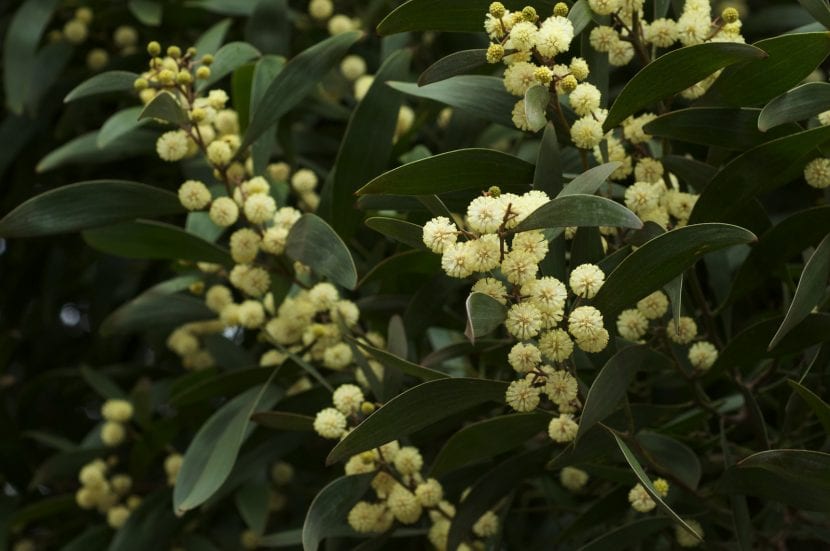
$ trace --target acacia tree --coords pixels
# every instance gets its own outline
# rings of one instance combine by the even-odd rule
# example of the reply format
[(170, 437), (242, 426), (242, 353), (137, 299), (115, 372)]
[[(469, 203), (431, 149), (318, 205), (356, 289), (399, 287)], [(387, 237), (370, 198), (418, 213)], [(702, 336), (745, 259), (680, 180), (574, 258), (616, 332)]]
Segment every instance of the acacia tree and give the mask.
[[(830, 318), (826, 313), (830, 257), (826, 188), (830, 187), (830, 92), (821, 67), (830, 52), (830, 7), (822, 0), (752, 9), (742, 4), (605, 0), (515, 2), (410, 0), (406, 2), (256, 1), (84, 3), (28, 0), (5, 19), (3, 134), (10, 149), (0, 166), (11, 179), (0, 226), (9, 309), (2, 321), (7, 345), (4, 528), (11, 549), (222, 549), (282, 547), (488, 549), (820, 548), (828, 542), (830, 409), (825, 399)], [(45, 190), (31, 190), (32, 167)]]

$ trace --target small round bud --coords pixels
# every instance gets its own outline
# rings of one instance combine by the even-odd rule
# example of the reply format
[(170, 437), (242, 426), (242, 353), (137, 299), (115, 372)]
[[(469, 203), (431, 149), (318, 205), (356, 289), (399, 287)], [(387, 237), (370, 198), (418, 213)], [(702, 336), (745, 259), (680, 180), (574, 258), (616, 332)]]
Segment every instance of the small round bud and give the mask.
[(565, 93), (569, 93), (573, 91), (577, 86), (578, 82), (575, 76), (571, 75), (567, 75), (567, 76), (563, 78), (560, 82), (560, 87)]
[(166, 69), (161, 70), (158, 75), (158, 80), (164, 85), (171, 85), (174, 83), (175, 75), (172, 70)]
[(203, 65), (198, 68), (196, 72), (196, 78), (198, 79), (205, 80), (209, 78), (211, 74), (211, 69), (207, 66)]
[(364, 415), (368, 415), (374, 412), (376, 408), (374, 404), (370, 402), (363, 402), (361, 405), (361, 411)]
[(724, 22), (729, 23), (734, 23), (738, 21), (739, 17), (739, 12), (733, 7), (726, 7), (722, 12), (721, 17)]
[(491, 197), (497, 198), (501, 195), (501, 191), (499, 187), (497, 186), (491, 186), (486, 193)]
[(149, 84), (147, 80), (144, 78), (137, 78), (134, 82), (133, 86), (136, 91), (141, 91), (147, 89)]
[(78, 19), (72, 19), (65, 24), (63, 30), (64, 37), (72, 44), (80, 44), (84, 42), (88, 35), (88, 29), (86, 24), (82, 21)]
[(492, 2), (489, 7), (489, 11), (490, 15), (496, 18), (501, 18), (505, 16), (506, 10), (505, 6), (500, 2)]
[(74, 18), (81, 21), (87, 25), (91, 24), (93, 17), (93, 12), (90, 8), (86, 7), (80, 7), (75, 10)]
[(213, 63), (214, 59), (213, 55), (209, 54), (204, 54), (201, 59), (201, 63), (206, 66), (210, 66)]
[(496, 44), (494, 43), (489, 46), (487, 50), (486, 57), (487, 62), (491, 64), (497, 63), (503, 59), (504, 53), (504, 47), (500, 44)]
[(527, 6), (522, 9), (522, 18), (526, 21), (534, 23), (539, 19), (538, 15), (535, 9), (531, 6)]
[(553, 78), (553, 71), (547, 67), (543, 66), (536, 69), (534, 73), (534, 78), (541, 84), (546, 86), (549, 85)]
[(558, 2), (553, 9), (553, 16), (566, 17), (569, 12), (569, 8), (567, 4), (563, 2)]
[(181, 57), (182, 53), (181, 54), (181, 50), (178, 46), (172, 45), (167, 48), (167, 55), (173, 59), (177, 59)]
[(147, 46), (147, 52), (152, 56), (158, 56), (161, 52), (161, 45), (156, 41), (151, 41)]
[(191, 58), (195, 56), (197, 52), (196, 48), (191, 46), (192, 47), (188, 47), (186, 51), (186, 56)]
[(182, 70), (177, 73), (176, 79), (177, 83), (184, 85), (188, 85), (188, 84), (192, 83), (192, 76), (190, 72), (186, 70)]

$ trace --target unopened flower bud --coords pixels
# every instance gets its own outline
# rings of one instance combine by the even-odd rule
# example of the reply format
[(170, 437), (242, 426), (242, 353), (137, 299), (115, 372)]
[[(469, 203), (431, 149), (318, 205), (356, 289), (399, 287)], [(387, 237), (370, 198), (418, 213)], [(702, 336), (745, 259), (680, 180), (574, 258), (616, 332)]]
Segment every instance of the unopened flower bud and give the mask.
[(492, 2), (489, 7), (489, 14), (496, 18), (500, 18), (504, 16), (506, 12), (505, 6), (500, 2)]
[(152, 57), (158, 56), (161, 52), (161, 45), (156, 41), (151, 41), (147, 46), (147, 51)]
[(503, 59), (504, 53), (504, 48), (502, 45), (493, 43), (489, 46), (486, 53), (486, 58), (488, 63), (492, 64), (497, 63)]
[(724, 22), (729, 23), (734, 23), (738, 21), (739, 17), (739, 12), (735, 8), (731, 7), (726, 7), (722, 12), (721, 17)]
[(563, 2), (558, 2), (553, 9), (553, 15), (555, 16), (566, 17), (569, 12), (569, 8), (567, 4)]

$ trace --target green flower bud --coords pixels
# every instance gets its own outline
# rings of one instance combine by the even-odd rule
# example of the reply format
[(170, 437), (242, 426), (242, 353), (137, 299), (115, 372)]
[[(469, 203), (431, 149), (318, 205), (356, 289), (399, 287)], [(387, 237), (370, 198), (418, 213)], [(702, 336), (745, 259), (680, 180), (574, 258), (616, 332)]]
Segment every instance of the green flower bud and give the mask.
[(147, 46), (147, 52), (152, 56), (158, 56), (161, 52), (161, 45), (156, 41), (151, 41)]

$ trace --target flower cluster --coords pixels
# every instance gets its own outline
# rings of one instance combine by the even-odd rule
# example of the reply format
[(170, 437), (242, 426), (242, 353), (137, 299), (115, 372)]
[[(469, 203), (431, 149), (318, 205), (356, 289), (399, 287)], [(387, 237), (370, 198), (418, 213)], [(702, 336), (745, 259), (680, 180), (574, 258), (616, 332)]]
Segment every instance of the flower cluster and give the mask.
[[(93, 22), (96, 21), (93, 9), (88, 6), (81, 6), (76, 8), (69, 19), (65, 21), (60, 29), (56, 28), (47, 33), (47, 38), (50, 43), (66, 42), (73, 46), (79, 46), (86, 43), (97, 42), (100, 36), (107, 36), (109, 32), (104, 33), (102, 29), (92, 29)], [(136, 53), (138, 41), (138, 31), (130, 25), (120, 25), (112, 31), (111, 42), (104, 41), (87, 51), (85, 59), (87, 68), (93, 71), (100, 71), (110, 62), (110, 53), (107, 48), (115, 46), (119, 55), (126, 56)], [(106, 21), (108, 17), (102, 17), (102, 21)]]
[(713, 366), (718, 356), (718, 351), (714, 344), (705, 340), (698, 340), (698, 329), (697, 324), (693, 318), (686, 316), (679, 316), (677, 320), (671, 319), (667, 322), (664, 321), (669, 309), (669, 299), (662, 291), (656, 291), (637, 302), (636, 307), (622, 311), (616, 321), (617, 331), (622, 338), (635, 342), (645, 342), (646, 335), (650, 333), (656, 337), (664, 335), (668, 342), (677, 345), (690, 345), (687, 355), (689, 362), (694, 369), (701, 372), (707, 371)]
[[(652, 497), (645, 489), (642, 484), (638, 483), (629, 492), (628, 499), (633, 509), (638, 512), (644, 513), (649, 512), (655, 508), (656, 504)], [(669, 490), (669, 484), (665, 479), (659, 478), (653, 481), (654, 490), (662, 497), (667, 497)]]

